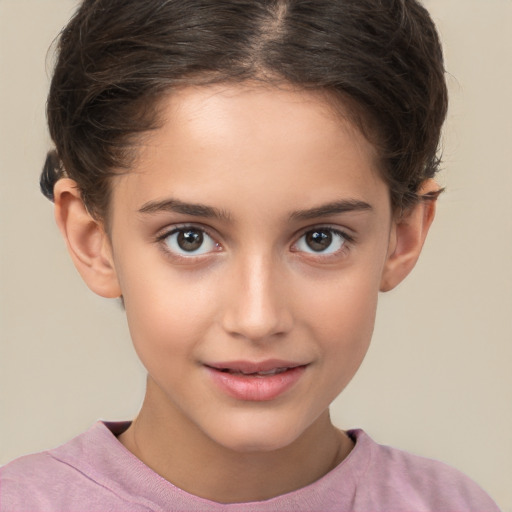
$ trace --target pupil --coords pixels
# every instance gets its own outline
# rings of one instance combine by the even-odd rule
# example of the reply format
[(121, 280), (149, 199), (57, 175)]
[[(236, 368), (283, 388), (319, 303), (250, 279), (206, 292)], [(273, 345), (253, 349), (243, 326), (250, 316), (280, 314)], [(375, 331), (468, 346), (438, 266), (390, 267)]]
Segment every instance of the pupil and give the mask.
[(202, 232), (194, 230), (188, 230), (186, 231), (181, 231), (178, 233), (177, 242), (180, 248), (186, 251), (192, 251), (196, 250), (200, 248), (203, 242), (203, 236)]
[(329, 232), (318, 231), (314, 231), (307, 234), (306, 240), (309, 247), (313, 250), (318, 252), (327, 249), (331, 245), (332, 241), (332, 234)]

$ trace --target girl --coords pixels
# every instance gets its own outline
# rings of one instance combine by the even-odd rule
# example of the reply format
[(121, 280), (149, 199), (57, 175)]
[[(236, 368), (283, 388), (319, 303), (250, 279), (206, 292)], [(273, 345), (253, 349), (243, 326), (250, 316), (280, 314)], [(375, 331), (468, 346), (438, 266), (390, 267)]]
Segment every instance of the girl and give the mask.
[(433, 180), (439, 164), (436, 152), (447, 105), (442, 55), (435, 29), (426, 11), (416, 1), (185, 1), (85, 0), (62, 34), (48, 102), (48, 119), (56, 150), (49, 154), (41, 180), (42, 191), (55, 202), (56, 218), (74, 263), (88, 286), (98, 295), (123, 301), (134, 346), (148, 373), (146, 395), (140, 414), (132, 423), (99, 423), (63, 447), (13, 462), (2, 470), (1, 510), (497, 510), (493, 502), (471, 481), (444, 465), (375, 444), (363, 431), (340, 431), (330, 422), (329, 405), (356, 373), (371, 339), (378, 292), (393, 289), (414, 267), (433, 217), (439, 188)]

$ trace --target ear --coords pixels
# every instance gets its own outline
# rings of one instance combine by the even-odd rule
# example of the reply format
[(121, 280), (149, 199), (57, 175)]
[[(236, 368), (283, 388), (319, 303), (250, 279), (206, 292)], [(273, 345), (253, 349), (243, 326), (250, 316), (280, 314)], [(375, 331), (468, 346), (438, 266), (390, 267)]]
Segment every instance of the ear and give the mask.
[(57, 181), (54, 188), (55, 218), (58, 226), (66, 242), (67, 247), (75, 266), (88, 287), (98, 295), (108, 298), (120, 297), (121, 293), (113, 262), (111, 245), (102, 223), (94, 219), (87, 210), (81, 198), (81, 194), (75, 181), (65, 178)]
[(436, 200), (441, 190), (434, 180), (429, 179), (424, 182), (418, 193), (421, 197), (420, 201), (409, 210), (405, 212), (393, 222), (388, 253), (381, 280), (380, 291), (388, 291), (396, 287), (410, 272), (415, 266), (420, 254), (429, 229), (435, 216)]

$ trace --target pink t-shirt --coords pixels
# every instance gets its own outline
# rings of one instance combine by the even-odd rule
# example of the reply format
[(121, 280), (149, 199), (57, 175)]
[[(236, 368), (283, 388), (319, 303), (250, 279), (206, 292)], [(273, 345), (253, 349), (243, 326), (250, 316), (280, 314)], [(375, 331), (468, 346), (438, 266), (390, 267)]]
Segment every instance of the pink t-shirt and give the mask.
[(499, 507), (476, 484), (456, 470), (439, 462), (419, 457), (376, 443), (360, 429), (348, 432), (355, 441), (355, 447), (345, 460), (325, 476), (307, 487), (268, 500), (241, 504), (221, 504), (197, 497), (178, 488), (155, 473), (126, 449), (114, 436), (128, 427), (128, 423), (99, 423), (63, 446), (38, 454), (25, 456), (10, 463), (0, 469), (0, 512), (93, 512), (192, 511), (225, 512), (302, 511), (417, 512), (424, 511), (447, 512), (497, 512)]

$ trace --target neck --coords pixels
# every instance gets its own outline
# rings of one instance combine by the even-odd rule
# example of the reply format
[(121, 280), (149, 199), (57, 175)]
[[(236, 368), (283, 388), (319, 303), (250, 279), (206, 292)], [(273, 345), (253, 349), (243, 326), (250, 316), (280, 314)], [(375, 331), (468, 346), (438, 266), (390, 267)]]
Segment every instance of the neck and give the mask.
[(149, 467), (176, 486), (191, 494), (220, 503), (238, 503), (265, 500), (307, 486), (325, 475), (345, 458), (354, 445), (346, 434), (336, 429), (332, 424), (327, 410), (291, 444), (276, 450), (261, 452), (239, 452), (220, 445), (208, 437), (195, 425), (182, 416), (177, 409), (171, 407), (161, 408), (155, 396), (159, 391), (149, 384), (142, 409), (128, 430), (119, 437), (122, 444)]

